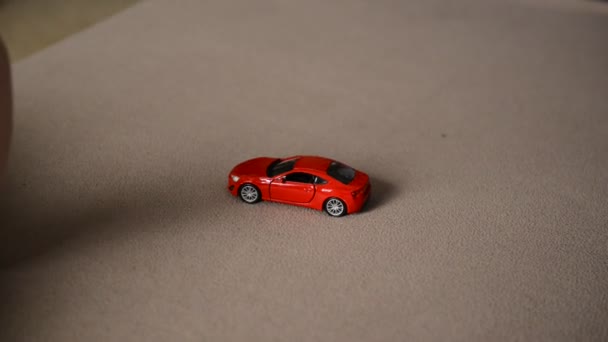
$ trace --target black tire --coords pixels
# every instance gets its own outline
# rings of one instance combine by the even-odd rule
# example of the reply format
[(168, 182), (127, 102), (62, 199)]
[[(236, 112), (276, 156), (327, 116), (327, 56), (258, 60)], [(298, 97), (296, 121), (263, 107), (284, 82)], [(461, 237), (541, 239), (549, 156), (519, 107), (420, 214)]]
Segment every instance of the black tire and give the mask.
[(338, 198), (333, 197), (326, 200), (323, 206), (323, 210), (329, 215), (333, 217), (339, 217), (343, 216), (347, 214), (347, 209), (346, 204), (342, 200)]
[(260, 201), (261, 199), (261, 195), (260, 191), (255, 185), (247, 183), (248, 184), (244, 184), (239, 188), (238, 193), (240, 199), (246, 203), (250, 204), (254, 204)]

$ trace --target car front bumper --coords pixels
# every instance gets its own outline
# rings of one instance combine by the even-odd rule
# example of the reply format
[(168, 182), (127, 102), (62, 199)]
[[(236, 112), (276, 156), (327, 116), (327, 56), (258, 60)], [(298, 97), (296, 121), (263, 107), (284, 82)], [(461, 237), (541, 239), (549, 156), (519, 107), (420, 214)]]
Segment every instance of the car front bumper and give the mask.
[(236, 183), (234, 182), (230, 176), (228, 176), (228, 181), (227, 188), (230, 193), (234, 196), (237, 196), (238, 187)]

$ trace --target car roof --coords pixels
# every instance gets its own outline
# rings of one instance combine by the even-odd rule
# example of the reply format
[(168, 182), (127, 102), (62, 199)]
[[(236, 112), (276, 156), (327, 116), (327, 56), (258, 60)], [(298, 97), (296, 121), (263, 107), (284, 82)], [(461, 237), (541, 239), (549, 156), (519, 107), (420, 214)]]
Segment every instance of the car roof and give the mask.
[[(315, 156), (296, 156), (297, 160), (294, 167), (294, 170), (313, 170), (321, 172), (325, 172), (328, 168), (330, 164), (333, 160), (327, 158)], [(291, 157), (287, 159), (292, 159)]]

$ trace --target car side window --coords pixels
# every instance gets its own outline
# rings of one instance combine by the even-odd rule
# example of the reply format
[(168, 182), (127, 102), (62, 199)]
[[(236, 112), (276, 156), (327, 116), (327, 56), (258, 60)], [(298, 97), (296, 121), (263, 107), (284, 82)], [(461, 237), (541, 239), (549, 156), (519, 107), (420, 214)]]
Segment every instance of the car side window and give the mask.
[(316, 178), (315, 176), (315, 180), (314, 183), (317, 184), (321, 185), (323, 184), (327, 184), (327, 181), (326, 180), (322, 178), (317, 176)]
[(285, 177), (285, 181), (295, 182), (302, 183), (313, 183), (315, 177), (311, 175), (306, 173), (299, 172), (295, 172), (290, 174), (289, 174)]

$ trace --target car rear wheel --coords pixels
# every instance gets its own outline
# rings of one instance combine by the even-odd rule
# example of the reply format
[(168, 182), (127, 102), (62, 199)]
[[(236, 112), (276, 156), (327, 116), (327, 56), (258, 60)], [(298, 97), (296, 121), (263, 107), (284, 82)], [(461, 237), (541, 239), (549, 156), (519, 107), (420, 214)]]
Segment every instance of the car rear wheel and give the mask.
[(341, 200), (337, 198), (331, 198), (326, 201), (324, 205), (324, 209), (330, 216), (335, 217), (339, 217), (344, 215), (347, 213), (347, 209), (345, 203)]
[(260, 192), (257, 187), (251, 184), (245, 184), (240, 188), (239, 193), (239, 197), (245, 202), (251, 204), (258, 202), (261, 199)]

